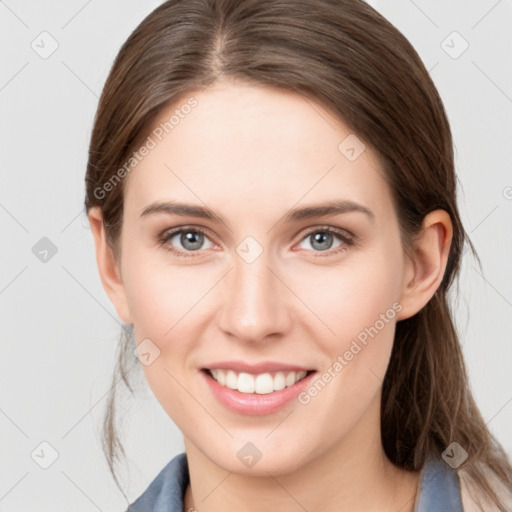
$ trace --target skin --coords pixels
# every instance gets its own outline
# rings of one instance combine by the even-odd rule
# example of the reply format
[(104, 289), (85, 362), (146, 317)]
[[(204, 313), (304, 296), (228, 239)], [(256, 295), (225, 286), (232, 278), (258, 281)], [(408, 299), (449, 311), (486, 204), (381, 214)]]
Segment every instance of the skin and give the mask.
[[(148, 383), (161, 405), (184, 434), (191, 483), (186, 492), (184, 510), (265, 511), (413, 511), (419, 474), (396, 468), (384, 454), (380, 434), (380, 405), (382, 380), (389, 362), (396, 322), (414, 315), (428, 302), (442, 281), (453, 231), (448, 213), (438, 209), (427, 216), (412, 255), (406, 255), (401, 242), (395, 208), (377, 156), (369, 145), (355, 161), (349, 161), (337, 147), (351, 132), (342, 121), (311, 100), (294, 93), (225, 80), (191, 94), (199, 103), (125, 178), (123, 224), (117, 260), (107, 246), (99, 209), (91, 209), (89, 216), (102, 283), (123, 322), (133, 325), (137, 344), (148, 337), (161, 353), (149, 366), (141, 365)], [(295, 400), (276, 413), (252, 417), (228, 410), (209, 392), (198, 370), (214, 361), (239, 359), (250, 362), (273, 360), (298, 364), (324, 372), (364, 328), (373, 325), (397, 300), (402, 308), (315, 398), (304, 406)], [(358, 211), (286, 223), (281, 219), (292, 208), (346, 198), (372, 209), (375, 220)], [(203, 228), (208, 232), (200, 249), (187, 251), (191, 258), (180, 258), (158, 243), (160, 233), (179, 226)], [(161, 213), (140, 217), (141, 211), (153, 202), (173, 200), (211, 208), (224, 222)], [(319, 250), (310, 236), (328, 225), (355, 235), (358, 243), (348, 246), (334, 235), (329, 250)], [(249, 234), (263, 247), (262, 255), (249, 265), (235, 250)], [(250, 469), (240, 462), (236, 452), (250, 440), (262, 453), (262, 458)], [(157, 125), (187, 100), (186, 96), (161, 113)], [(166, 243), (186, 253), (178, 235), (169, 237)]]

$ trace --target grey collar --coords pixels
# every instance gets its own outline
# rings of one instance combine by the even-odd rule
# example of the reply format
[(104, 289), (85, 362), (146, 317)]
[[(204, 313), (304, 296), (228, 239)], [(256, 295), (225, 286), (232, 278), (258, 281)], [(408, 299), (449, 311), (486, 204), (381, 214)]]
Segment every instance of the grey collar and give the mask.
[(456, 472), (449, 467), (447, 463), (432, 456), (427, 461), (421, 472), (420, 482), (415, 505), (414, 512), (440, 512), (444, 511), (455, 512), (463, 512), (459, 480)]

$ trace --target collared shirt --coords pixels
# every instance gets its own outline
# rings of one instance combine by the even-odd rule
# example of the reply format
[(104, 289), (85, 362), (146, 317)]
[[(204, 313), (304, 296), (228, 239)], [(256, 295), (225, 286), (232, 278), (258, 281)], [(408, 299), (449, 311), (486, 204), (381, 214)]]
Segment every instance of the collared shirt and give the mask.
[[(185, 453), (181, 453), (173, 458), (161, 471), (137, 500), (128, 507), (127, 512), (183, 512), (183, 505), (184, 495), (189, 482), (188, 464)], [(421, 471), (418, 492), (415, 503), (414, 512), (463, 512), (459, 480), (456, 472), (441, 460), (429, 458)]]

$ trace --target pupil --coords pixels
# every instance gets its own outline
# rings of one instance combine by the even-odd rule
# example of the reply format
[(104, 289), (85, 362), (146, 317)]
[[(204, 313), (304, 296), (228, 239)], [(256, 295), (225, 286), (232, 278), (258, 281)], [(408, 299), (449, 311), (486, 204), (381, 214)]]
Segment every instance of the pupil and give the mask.
[[(332, 244), (332, 235), (328, 233), (319, 233), (321, 232), (314, 234), (313, 239), (313, 243), (312, 245), (315, 249), (315, 245), (316, 243), (320, 244), (316, 248), (320, 250), (324, 250), (329, 249)], [(326, 243), (326, 239), (329, 242), (331, 243)]]
[(191, 250), (197, 249), (201, 247), (202, 243), (202, 234), (195, 232), (186, 232), (181, 235), (181, 239), (180, 241), (185, 248)]

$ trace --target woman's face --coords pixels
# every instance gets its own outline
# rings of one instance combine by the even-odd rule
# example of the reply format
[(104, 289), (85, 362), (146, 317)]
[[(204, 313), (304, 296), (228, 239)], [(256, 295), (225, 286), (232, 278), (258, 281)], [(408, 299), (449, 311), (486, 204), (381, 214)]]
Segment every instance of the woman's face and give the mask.
[[(381, 384), (390, 358), (396, 321), (400, 319), (405, 260), (390, 191), (382, 176), (377, 158), (346, 126), (313, 101), (294, 93), (225, 81), (183, 98), (159, 116), (145, 155), (126, 178), (120, 264), (125, 309), (117, 308), (126, 323), (132, 323), (145, 376), (158, 401), (192, 444), (212, 462), (228, 471), (257, 474), (282, 474), (302, 466), (324, 454), (347, 453), (378, 441)], [(212, 213), (211, 218), (182, 209), (173, 213), (170, 206), (180, 203)], [(326, 215), (309, 209), (343, 202), (344, 206)], [(293, 368), (308, 372), (303, 381), (290, 385), (304, 373), (290, 375)], [(216, 372), (219, 384), (206, 372), (213, 368), (227, 371)]]

